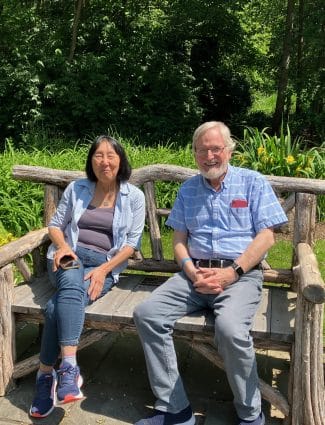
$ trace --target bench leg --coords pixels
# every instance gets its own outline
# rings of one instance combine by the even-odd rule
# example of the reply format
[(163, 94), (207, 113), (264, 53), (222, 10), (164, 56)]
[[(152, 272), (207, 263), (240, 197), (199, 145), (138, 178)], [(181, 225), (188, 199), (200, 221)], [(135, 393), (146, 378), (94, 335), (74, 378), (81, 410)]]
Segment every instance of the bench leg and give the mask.
[(315, 304), (305, 300), (303, 296), (299, 294), (297, 301), (295, 323), (295, 338), (293, 358), (292, 387), (293, 391), (292, 396), (292, 425), (325, 425), (324, 375), (323, 368), (323, 340), (322, 336), (323, 318), (323, 304)]
[(15, 358), (15, 320), (11, 308), (13, 297), (14, 278), (12, 265), (8, 265), (0, 269), (0, 396), (3, 396), (14, 388), (14, 382), (12, 378)]
[[(289, 406), (287, 399), (277, 390), (273, 388), (261, 379), (260, 378), (259, 384), (262, 397), (273, 405), (283, 413), (286, 418), (290, 415)], [(221, 358), (218, 354), (214, 346), (206, 343), (200, 343), (191, 341), (191, 345), (194, 349), (205, 357), (218, 367), (224, 370), (223, 362)]]

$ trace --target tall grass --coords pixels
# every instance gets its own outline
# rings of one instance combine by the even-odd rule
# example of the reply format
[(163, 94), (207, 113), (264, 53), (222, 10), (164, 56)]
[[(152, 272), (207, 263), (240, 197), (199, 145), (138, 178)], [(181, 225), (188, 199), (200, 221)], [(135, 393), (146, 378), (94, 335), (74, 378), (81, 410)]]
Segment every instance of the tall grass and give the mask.
[[(12, 141), (7, 141), (4, 152), (0, 156), (0, 166), (2, 171), (0, 175), (0, 225), (9, 232), (18, 237), (28, 231), (42, 226), (43, 204), (43, 191), (41, 185), (12, 179), (12, 168), (15, 164), (26, 165), (33, 165), (57, 169), (84, 170), (87, 155), (89, 148), (89, 143), (73, 144), (69, 147), (54, 151), (52, 146), (62, 146), (62, 140), (54, 141), (48, 141), (48, 149), (41, 140), (42, 149), (35, 147), (35, 141), (30, 148), (14, 148)], [(171, 143), (164, 146), (159, 145), (154, 148), (138, 146), (133, 145), (129, 140), (121, 141), (134, 168), (156, 163), (176, 164), (191, 167), (195, 166), (191, 151), (191, 147), (179, 148)], [(161, 206), (166, 205), (170, 207), (175, 198), (178, 186), (172, 183), (160, 183), (158, 189), (158, 198)]]
[[(22, 181), (16, 181), (11, 178), (12, 166), (16, 164), (34, 165), (51, 168), (77, 170), (83, 170), (88, 152), (90, 142), (86, 140), (74, 142), (70, 141), (47, 139), (43, 137), (39, 140), (33, 135), (24, 138), (24, 146), (15, 149), (11, 140), (7, 141), (4, 152), (0, 153), (0, 166), (2, 171), (0, 175), (0, 226), (16, 237), (20, 236), (28, 231), (42, 226), (43, 202), (43, 192), (41, 186)], [(324, 157), (325, 145), (308, 150), (304, 149), (304, 143), (302, 139), (292, 140), (289, 128), (278, 137), (268, 135), (266, 129), (260, 132), (252, 128), (246, 128), (243, 140), (238, 141), (237, 149), (232, 158), (232, 164), (254, 169), (266, 174), (322, 178), (325, 174), (325, 161)], [(136, 144), (131, 140), (120, 140), (125, 148), (133, 168), (151, 164), (162, 163), (180, 165), (191, 168), (195, 168), (195, 164), (190, 143), (184, 147), (179, 147), (171, 142), (153, 147), (143, 146)], [(159, 207), (172, 207), (179, 185), (172, 183), (160, 183), (157, 189), (157, 196)], [(324, 197), (319, 197), (318, 216), (320, 220), (325, 220), (325, 202)]]

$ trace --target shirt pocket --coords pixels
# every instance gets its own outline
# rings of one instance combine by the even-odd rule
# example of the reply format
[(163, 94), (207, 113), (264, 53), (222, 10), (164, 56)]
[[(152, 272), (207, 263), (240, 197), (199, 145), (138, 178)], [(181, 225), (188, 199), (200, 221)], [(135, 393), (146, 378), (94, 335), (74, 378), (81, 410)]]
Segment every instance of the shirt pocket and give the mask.
[(234, 208), (230, 207), (229, 210), (229, 224), (230, 230), (235, 230), (240, 232), (244, 232), (252, 229), (252, 220), (250, 212), (250, 210), (248, 207)]

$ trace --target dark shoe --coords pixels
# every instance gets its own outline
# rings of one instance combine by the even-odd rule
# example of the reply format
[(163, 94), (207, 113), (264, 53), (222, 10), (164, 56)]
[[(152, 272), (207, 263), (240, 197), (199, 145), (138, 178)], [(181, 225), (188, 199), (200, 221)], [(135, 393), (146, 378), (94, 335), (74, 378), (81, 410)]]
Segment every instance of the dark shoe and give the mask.
[(248, 421), (240, 419), (239, 420), (238, 425), (265, 425), (265, 417), (262, 411), (259, 416), (254, 420), (252, 421)]
[(49, 415), (53, 410), (55, 406), (55, 393), (57, 382), (57, 378), (56, 373), (53, 369), (52, 373), (43, 374), (38, 378), (36, 380), (36, 394), (29, 411), (30, 416), (37, 418), (43, 418)]
[(57, 399), (60, 404), (63, 404), (75, 401), (84, 397), (80, 389), (83, 383), (83, 380), (80, 374), (80, 370), (78, 366), (73, 367), (70, 363), (64, 363), (61, 368), (57, 371), (58, 379)]
[(187, 407), (180, 412), (175, 414), (166, 412), (162, 412), (158, 410), (154, 409), (154, 413), (152, 416), (145, 419), (141, 419), (133, 425), (195, 425), (195, 417), (190, 406)]

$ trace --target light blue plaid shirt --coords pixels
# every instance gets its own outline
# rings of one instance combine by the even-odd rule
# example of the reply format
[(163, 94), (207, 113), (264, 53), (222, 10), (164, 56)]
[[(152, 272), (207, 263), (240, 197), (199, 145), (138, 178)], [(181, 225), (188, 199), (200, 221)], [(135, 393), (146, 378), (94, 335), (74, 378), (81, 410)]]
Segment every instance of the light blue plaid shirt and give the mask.
[(166, 223), (175, 230), (188, 233), (188, 244), (189, 252), (192, 258), (205, 259), (215, 258), (234, 259), (240, 256), (261, 229), (280, 226), (288, 221), (286, 216), (271, 186), (265, 177), (258, 172), (228, 165), (228, 170), (218, 193), (200, 173), (182, 184), (171, 212)]

